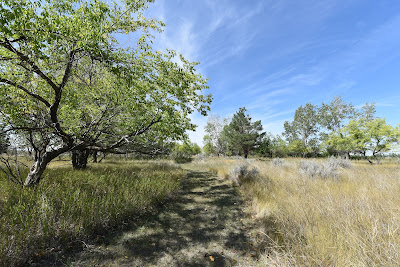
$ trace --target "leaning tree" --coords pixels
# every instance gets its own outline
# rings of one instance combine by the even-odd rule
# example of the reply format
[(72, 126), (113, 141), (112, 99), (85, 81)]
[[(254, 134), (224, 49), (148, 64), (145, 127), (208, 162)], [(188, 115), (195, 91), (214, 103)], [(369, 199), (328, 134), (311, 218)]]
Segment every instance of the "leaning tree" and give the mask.
[[(196, 64), (169, 50), (164, 53), (152, 50), (149, 30), (161, 30), (164, 24), (154, 19), (147, 19), (141, 14), (151, 0), (124, 0), (118, 5), (107, 1), (51, 0), (42, 1), (28, 0), (5, 0), (0, 3), (0, 108), (1, 120), (7, 124), (6, 132), (23, 135), (30, 144), (35, 153), (35, 160), (24, 183), (28, 187), (38, 184), (49, 162), (61, 154), (69, 151), (76, 153), (77, 161), (85, 160), (85, 151), (98, 151), (116, 153), (127, 147), (151, 150), (150, 143), (159, 148), (164, 140), (175, 140), (184, 137), (186, 129), (195, 129), (187, 115), (197, 110), (205, 115), (211, 101), (211, 96), (202, 94), (207, 87), (206, 80), (195, 71)], [(125, 47), (118, 43), (118, 35), (134, 32), (137, 39), (134, 47)]]

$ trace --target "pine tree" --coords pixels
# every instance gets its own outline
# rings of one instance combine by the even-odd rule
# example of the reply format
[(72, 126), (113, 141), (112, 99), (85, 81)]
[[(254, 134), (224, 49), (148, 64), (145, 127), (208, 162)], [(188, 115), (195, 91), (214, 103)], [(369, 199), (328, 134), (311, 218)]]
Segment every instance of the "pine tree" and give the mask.
[(234, 115), (230, 124), (224, 127), (224, 134), (227, 139), (229, 148), (234, 152), (238, 152), (238, 154), (242, 155), (247, 159), (249, 152), (257, 148), (259, 145), (265, 133), (261, 132), (263, 128), (260, 120), (253, 123), (251, 121), (252, 119), (249, 115), (245, 114), (246, 108), (243, 107)]

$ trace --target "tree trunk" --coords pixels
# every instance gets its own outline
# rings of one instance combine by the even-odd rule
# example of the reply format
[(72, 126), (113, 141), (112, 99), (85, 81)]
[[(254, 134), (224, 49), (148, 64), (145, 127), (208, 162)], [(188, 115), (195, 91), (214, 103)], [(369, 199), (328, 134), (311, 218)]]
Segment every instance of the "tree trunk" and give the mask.
[(35, 160), (29, 172), (24, 184), (25, 187), (32, 187), (38, 184), (42, 177), (42, 175), (45, 170), (50, 162), (58, 156), (66, 152), (70, 149), (71, 145), (66, 145), (56, 150), (50, 151), (46, 151), (46, 147), (45, 147), (40, 151), (35, 150)]
[(93, 151), (92, 153), (93, 157), (93, 162), (96, 163), (97, 163), (97, 154), (98, 152), (97, 151)]
[(380, 160), (378, 158), (376, 153), (373, 154), (373, 155), (376, 161), (376, 164), (380, 164)]
[(371, 164), (373, 164), (373, 162), (368, 158), (369, 157), (364, 154), (365, 159)]
[(100, 163), (101, 163), (102, 160), (105, 159), (106, 155), (107, 157), (107, 154), (103, 152), (103, 157), (97, 162)]
[(38, 158), (33, 164), (29, 172), (24, 184), (25, 187), (32, 187), (38, 184), (40, 180), (42, 175), (48, 164), (52, 159), (46, 156), (42, 158)]
[(72, 152), (72, 160), (73, 168), (77, 170), (79, 170), (86, 169), (90, 150), (86, 149), (82, 150), (76, 150)]

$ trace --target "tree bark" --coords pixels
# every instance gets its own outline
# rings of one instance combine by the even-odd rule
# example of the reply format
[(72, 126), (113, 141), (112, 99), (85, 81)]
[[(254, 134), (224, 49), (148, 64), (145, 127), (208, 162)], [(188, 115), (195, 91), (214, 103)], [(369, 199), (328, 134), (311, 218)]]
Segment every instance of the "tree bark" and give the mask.
[(90, 154), (90, 150), (86, 149), (82, 150), (74, 150), (72, 153), (72, 164), (74, 169), (79, 170), (86, 169), (89, 155)]
[(71, 146), (67, 145), (56, 150), (48, 151), (46, 151), (46, 146), (41, 150), (43, 151), (37, 151), (35, 148), (35, 160), (32, 166), (24, 183), (25, 188), (26, 187), (33, 187), (37, 185), (41, 179), (43, 173), (47, 167), (48, 164), (54, 159), (58, 156), (66, 152), (70, 149)]
[(42, 176), (42, 175), (48, 164), (52, 159), (49, 155), (45, 155), (45, 156), (37, 158), (33, 164), (29, 172), (24, 184), (25, 187), (32, 187), (38, 184)]
[(93, 163), (97, 163), (98, 159), (97, 161), (97, 154), (98, 152), (97, 151), (93, 151), (92, 153), (93, 157)]
[(373, 162), (368, 158), (369, 157), (364, 154), (365, 159), (371, 164), (373, 164)]
[(376, 162), (376, 164), (380, 164), (380, 160), (378, 158), (376, 153), (374, 153), (373, 156), (375, 158)]

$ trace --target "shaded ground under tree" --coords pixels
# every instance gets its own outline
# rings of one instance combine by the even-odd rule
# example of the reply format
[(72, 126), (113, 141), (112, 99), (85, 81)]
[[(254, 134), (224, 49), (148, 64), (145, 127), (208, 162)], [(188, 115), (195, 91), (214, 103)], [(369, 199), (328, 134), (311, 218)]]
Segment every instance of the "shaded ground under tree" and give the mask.
[(181, 192), (169, 203), (164, 206), (156, 213), (133, 223), (118, 233), (109, 234), (100, 241), (92, 244), (84, 243), (83, 250), (67, 255), (57, 255), (52, 259), (48, 258), (32, 264), (38, 266), (179, 266), (252, 266), (257, 264), (255, 242), (252, 238), (250, 233), (255, 231), (255, 225), (253, 221), (244, 209), (243, 200), (236, 190), (226, 181), (221, 179), (210, 173), (197, 170), (189, 170), (188, 178), (184, 181)]

